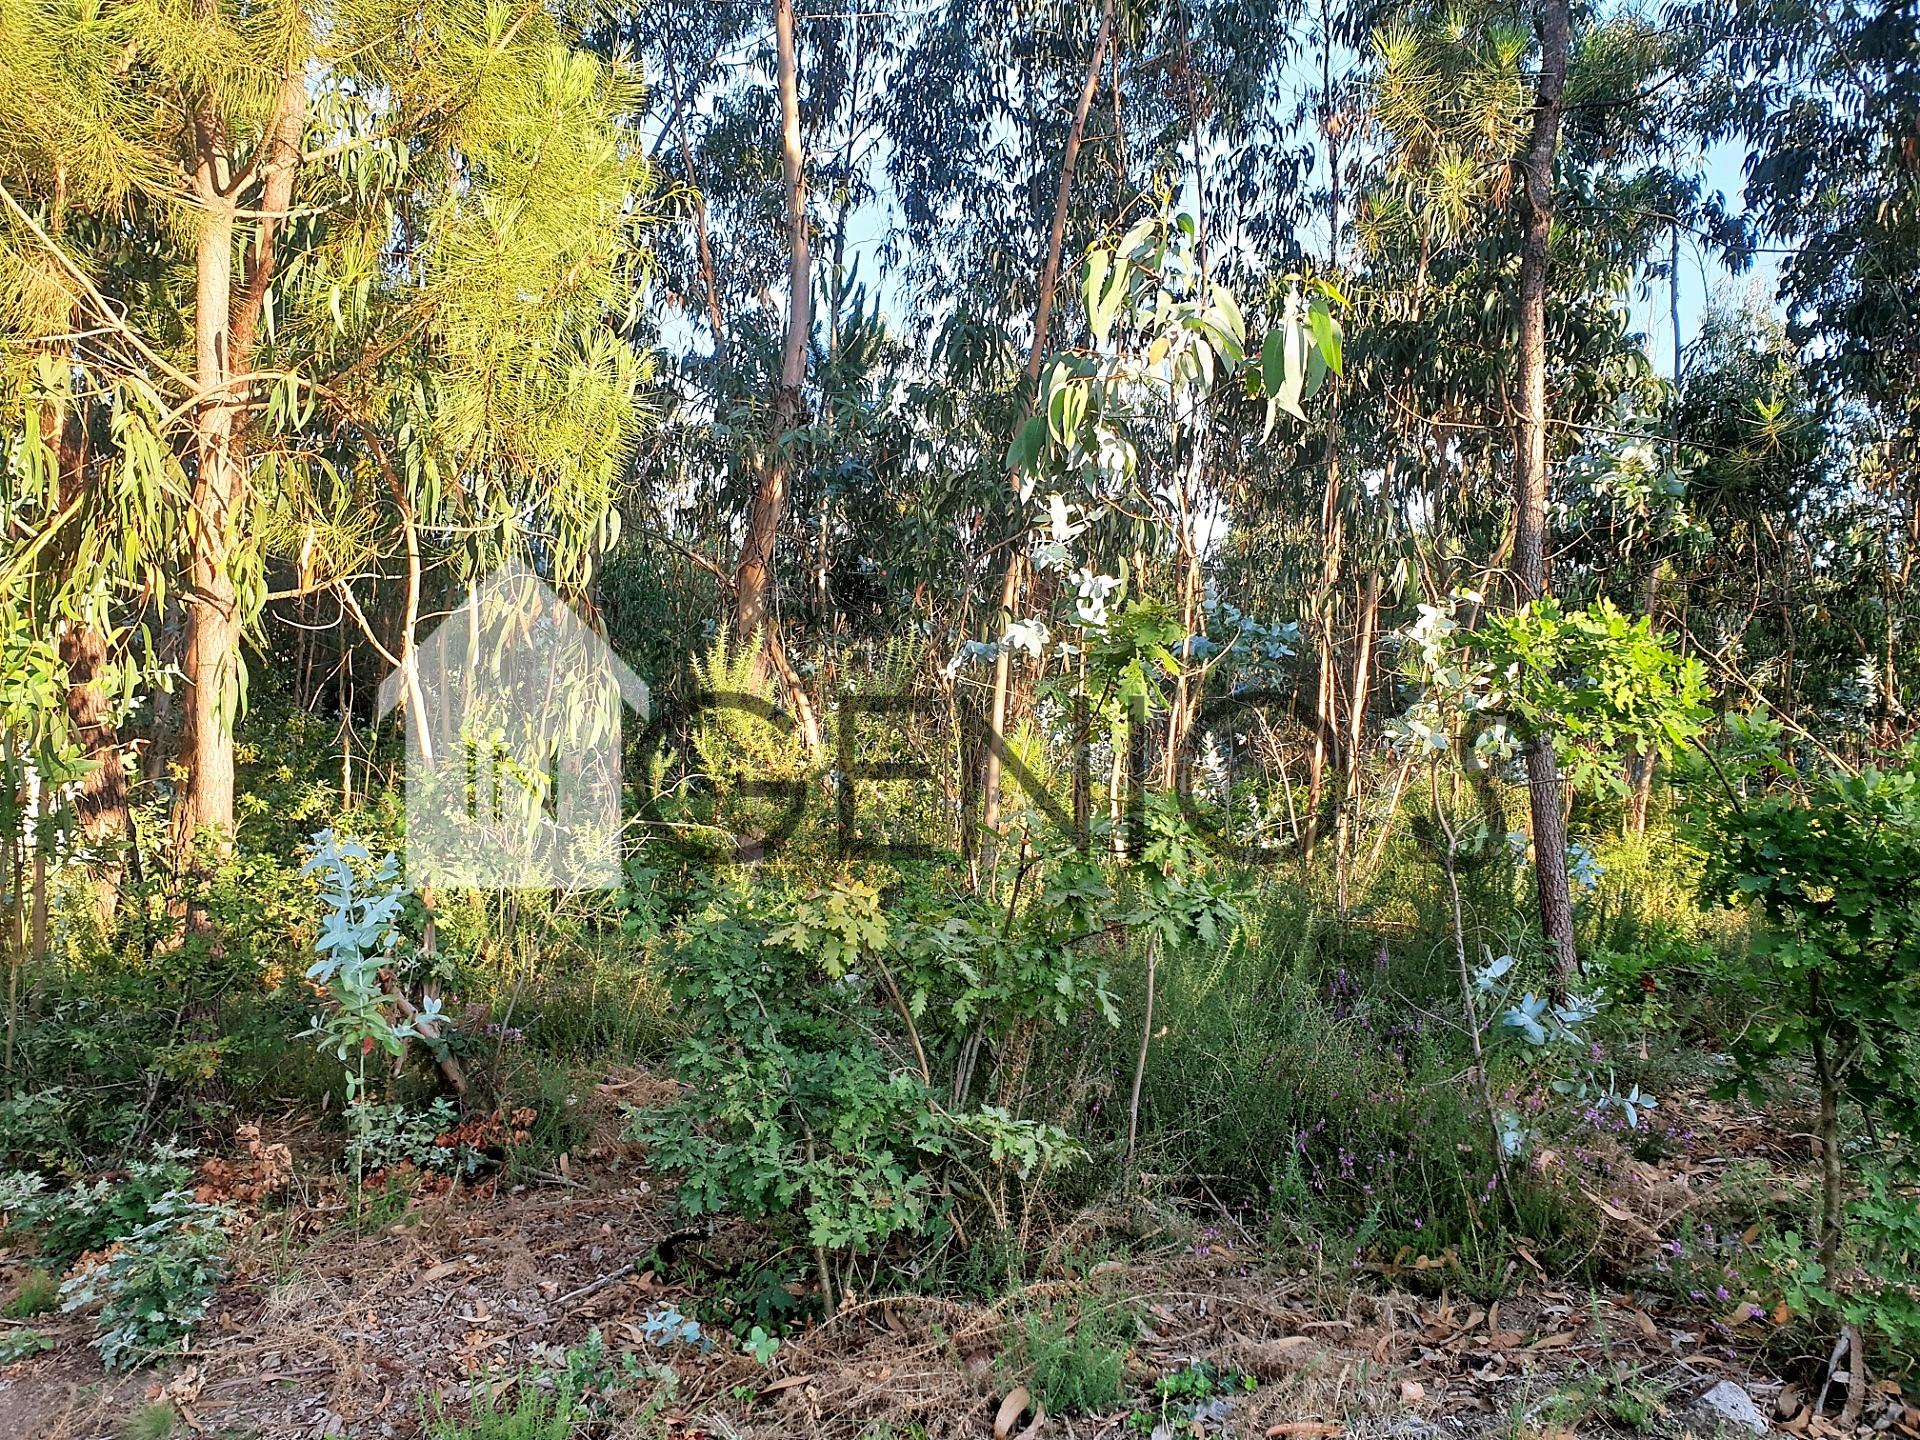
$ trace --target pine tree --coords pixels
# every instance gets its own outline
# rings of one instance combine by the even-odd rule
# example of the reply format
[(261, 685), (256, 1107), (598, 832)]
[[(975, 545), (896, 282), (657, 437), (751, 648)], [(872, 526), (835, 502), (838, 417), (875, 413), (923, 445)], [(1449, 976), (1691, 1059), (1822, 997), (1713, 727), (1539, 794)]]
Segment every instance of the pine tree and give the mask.
[[(0, 340), (5, 340), (8, 424), (27, 438), (8, 455), (8, 508), (15, 534), (87, 533), (52, 575), (48, 545), (34, 551), (52, 617), (76, 617), (105, 593), (153, 631), (163, 597), (177, 593), (184, 632), (181, 841), (233, 829), (234, 718), (247, 688), (242, 636), (270, 598), (269, 576), (293, 571), (295, 592), (333, 589), (391, 660), (408, 665), (422, 587), (423, 531), (457, 535), (463, 566), (479, 567), (534, 541), (557, 582), (579, 586), (616, 525), (615, 498), (638, 427), (644, 364), (621, 332), (636, 312), (648, 170), (632, 121), (640, 95), (630, 66), (589, 56), (574, 43), (590, 12), (449, 0), (424, 8), (391, 0), (0, 0)], [(398, 646), (382, 646), (352, 588), (389, 561), (405, 568), (406, 605)], [(71, 429), (87, 458), (63, 478), (59, 437)]]

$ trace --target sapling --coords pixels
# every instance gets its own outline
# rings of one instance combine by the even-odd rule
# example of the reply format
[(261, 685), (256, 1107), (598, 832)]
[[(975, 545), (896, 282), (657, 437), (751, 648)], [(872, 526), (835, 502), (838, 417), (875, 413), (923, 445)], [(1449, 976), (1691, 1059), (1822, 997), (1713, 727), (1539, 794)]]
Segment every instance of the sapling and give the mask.
[(456, 1092), (465, 1093), (464, 1076), (446, 1044), (442, 1029), (447, 1023), (439, 996), (427, 992), (417, 1005), (406, 995), (402, 977), (418, 967), (421, 956), (399, 927), (406, 896), (396, 856), (390, 852), (376, 863), (365, 845), (327, 830), (316, 834), (301, 874), (318, 876), (326, 910), (315, 946), (320, 955), (304, 974), (329, 1003), (329, 1009), (315, 1015), (306, 1036), (315, 1037), (345, 1065), (348, 1103), (360, 1101), (366, 1087), (366, 1057), (378, 1048), (398, 1060), (408, 1040), (418, 1038), (428, 1046)]

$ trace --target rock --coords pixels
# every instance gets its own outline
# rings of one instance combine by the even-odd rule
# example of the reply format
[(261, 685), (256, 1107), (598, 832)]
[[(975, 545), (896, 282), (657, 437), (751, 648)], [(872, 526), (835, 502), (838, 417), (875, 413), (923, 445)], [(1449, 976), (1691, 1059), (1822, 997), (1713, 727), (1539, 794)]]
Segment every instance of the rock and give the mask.
[(1734, 1381), (1720, 1381), (1700, 1397), (1699, 1404), (1706, 1411), (1729, 1424), (1748, 1430), (1757, 1435), (1766, 1435), (1770, 1428), (1768, 1420), (1745, 1389)]

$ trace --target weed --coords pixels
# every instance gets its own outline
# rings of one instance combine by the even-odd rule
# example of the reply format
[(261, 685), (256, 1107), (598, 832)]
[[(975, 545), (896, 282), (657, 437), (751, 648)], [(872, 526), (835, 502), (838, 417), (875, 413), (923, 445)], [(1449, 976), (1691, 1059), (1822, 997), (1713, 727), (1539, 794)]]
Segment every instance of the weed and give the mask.
[(1536, 1404), (1522, 1404), (1511, 1419), (1517, 1433), (1569, 1434), (1594, 1421), (1620, 1431), (1645, 1432), (1664, 1411), (1669, 1386), (1625, 1368), (1612, 1373), (1591, 1373), (1557, 1388)]
[(1234, 1397), (1258, 1390), (1257, 1377), (1230, 1370), (1222, 1370), (1205, 1361), (1193, 1363), (1154, 1382), (1154, 1407), (1135, 1411), (1129, 1418), (1129, 1425), (1136, 1430), (1157, 1433), (1200, 1433), (1205, 1422), (1223, 1418)]
[(350, 1137), (345, 1157), (350, 1172), (365, 1176), (406, 1162), (420, 1169), (453, 1169), (462, 1158), (455, 1148), (436, 1144), (439, 1137), (459, 1125), (459, 1114), (451, 1101), (441, 1097), (420, 1111), (400, 1103), (384, 1104), (361, 1101), (348, 1106), (345, 1113)]
[(579, 1402), (565, 1389), (549, 1393), (532, 1380), (523, 1378), (498, 1397), (483, 1385), (475, 1390), (464, 1419), (451, 1414), (444, 1399), (436, 1399), (425, 1424), (431, 1440), (570, 1440), (581, 1417)]
[(123, 1179), (82, 1182), (49, 1192), (37, 1175), (18, 1171), (0, 1177), (0, 1207), (17, 1223), (37, 1231), (40, 1253), (50, 1260), (64, 1264), (87, 1251), (99, 1249), (145, 1225), (184, 1194), (192, 1175), (193, 1151), (160, 1144), (150, 1158), (131, 1162)]
[(125, 1440), (167, 1440), (179, 1428), (180, 1416), (171, 1404), (165, 1401), (156, 1401), (143, 1406), (133, 1414), (124, 1429)]
[(54, 1342), (36, 1329), (24, 1326), (0, 1328), (0, 1364), (10, 1364), (53, 1348)]
[(59, 1301), (59, 1285), (50, 1272), (43, 1267), (34, 1267), (22, 1280), (16, 1293), (0, 1310), (0, 1316), (11, 1319), (27, 1319), (53, 1309)]
[(1134, 1333), (1134, 1314), (1123, 1298), (1110, 1293), (1088, 1294), (1073, 1302), (1054, 1302), (1026, 1313), (1011, 1336), (1002, 1359), (1005, 1384), (1025, 1383), (1035, 1401), (1052, 1414), (1105, 1414), (1117, 1409), (1125, 1399), (1125, 1364)]
[(95, 1344), (107, 1369), (136, 1366), (181, 1349), (210, 1306), (225, 1265), (227, 1211), (178, 1192), (155, 1201), (150, 1222), (120, 1237), (100, 1261), (78, 1272), (61, 1287), (67, 1313), (98, 1306)]

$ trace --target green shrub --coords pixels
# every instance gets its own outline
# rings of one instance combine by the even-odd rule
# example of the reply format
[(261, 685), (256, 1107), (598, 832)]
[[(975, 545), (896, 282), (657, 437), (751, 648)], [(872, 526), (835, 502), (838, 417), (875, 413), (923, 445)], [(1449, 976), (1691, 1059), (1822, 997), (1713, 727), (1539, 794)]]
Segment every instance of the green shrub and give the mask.
[(168, 1145), (155, 1146), (152, 1158), (130, 1162), (123, 1178), (79, 1182), (61, 1189), (48, 1190), (39, 1176), (23, 1172), (0, 1175), (0, 1211), (10, 1216), (10, 1223), (36, 1232), (41, 1254), (63, 1265), (84, 1252), (99, 1249), (143, 1227), (178, 1203), (191, 1179), (193, 1151)]
[(1173, 1175), (1206, 1175), (1210, 1196), (1236, 1209), (1248, 1230), (1264, 1230), (1278, 1246), (1307, 1251), (1330, 1263), (1408, 1253), (1458, 1261), (1449, 1279), (1494, 1283), (1509, 1254), (1506, 1233), (1513, 1230), (1554, 1255), (1578, 1242), (1572, 1206), (1521, 1168), (1510, 1206), (1488, 1193), (1495, 1170), (1487, 1120), (1458, 1076), (1468, 1063), (1464, 1038), (1450, 1024), (1410, 1010), (1398, 997), (1399, 973), (1376, 957), (1355, 968), (1336, 960), (1326, 967), (1286, 945), (1283, 932), (1258, 949), (1239, 946), (1213, 971), (1174, 976), (1160, 1012), (1167, 1028), (1150, 1062), (1146, 1099), (1158, 1169)]
[(463, 1156), (457, 1147), (437, 1145), (437, 1138), (459, 1125), (459, 1113), (451, 1100), (438, 1097), (422, 1110), (400, 1103), (354, 1102), (345, 1109), (349, 1138), (344, 1156), (352, 1173), (363, 1176), (407, 1162), (422, 1170), (459, 1168)]
[(1857, 1328), (1868, 1343), (1879, 1350), (1875, 1367), (1911, 1375), (1920, 1365), (1920, 1225), (1920, 1194), (1882, 1165), (1863, 1170), (1861, 1190), (1846, 1210), (1845, 1246), (1831, 1267), (1824, 1263), (1816, 1247), (1794, 1230), (1776, 1236), (1763, 1247), (1764, 1287), (1756, 1297), (1764, 1308), (1777, 1298), (1795, 1316), (1812, 1319), (1835, 1315)]
[(97, 1306), (95, 1346), (108, 1369), (135, 1367), (183, 1349), (197, 1324), (205, 1317), (225, 1270), (227, 1209), (199, 1202), (180, 1191), (159, 1197), (150, 1208), (151, 1220), (121, 1237), (103, 1260), (77, 1273), (62, 1286), (63, 1309), (70, 1313)]
[(11, 1364), (54, 1348), (54, 1341), (35, 1328), (22, 1326), (15, 1328), (0, 1329), (0, 1365)]
[[(939, 932), (951, 965), (939, 966), (934, 949), (898, 950), (875, 890), (850, 883), (791, 902), (744, 889), (721, 891), (680, 930), (670, 985), (688, 1031), (673, 1052), (673, 1072), (687, 1087), (666, 1109), (632, 1112), (632, 1133), (650, 1145), (656, 1165), (678, 1173), (678, 1200), (693, 1215), (725, 1210), (751, 1220), (797, 1211), (805, 1220), (810, 1245), (821, 1258), (864, 1255), (895, 1236), (920, 1237), (941, 1228), (943, 1163), (958, 1153), (976, 1162), (964, 1184), (1002, 1215), (1005, 1205), (981, 1175), (1026, 1177), (1085, 1153), (1056, 1126), (1024, 1120), (992, 1105), (963, 1111), (937, 1101), (919, 1034), (903, 1017), (916, 1013), (933, 1022), (951, 999), (919, 988), (921, 982), (982, 987), (1008, 979), (972, 967), (952, 929)], [(1022, 999), (1053, 1009), (1105, 984), (1094, 966), (1028, 952)]]

